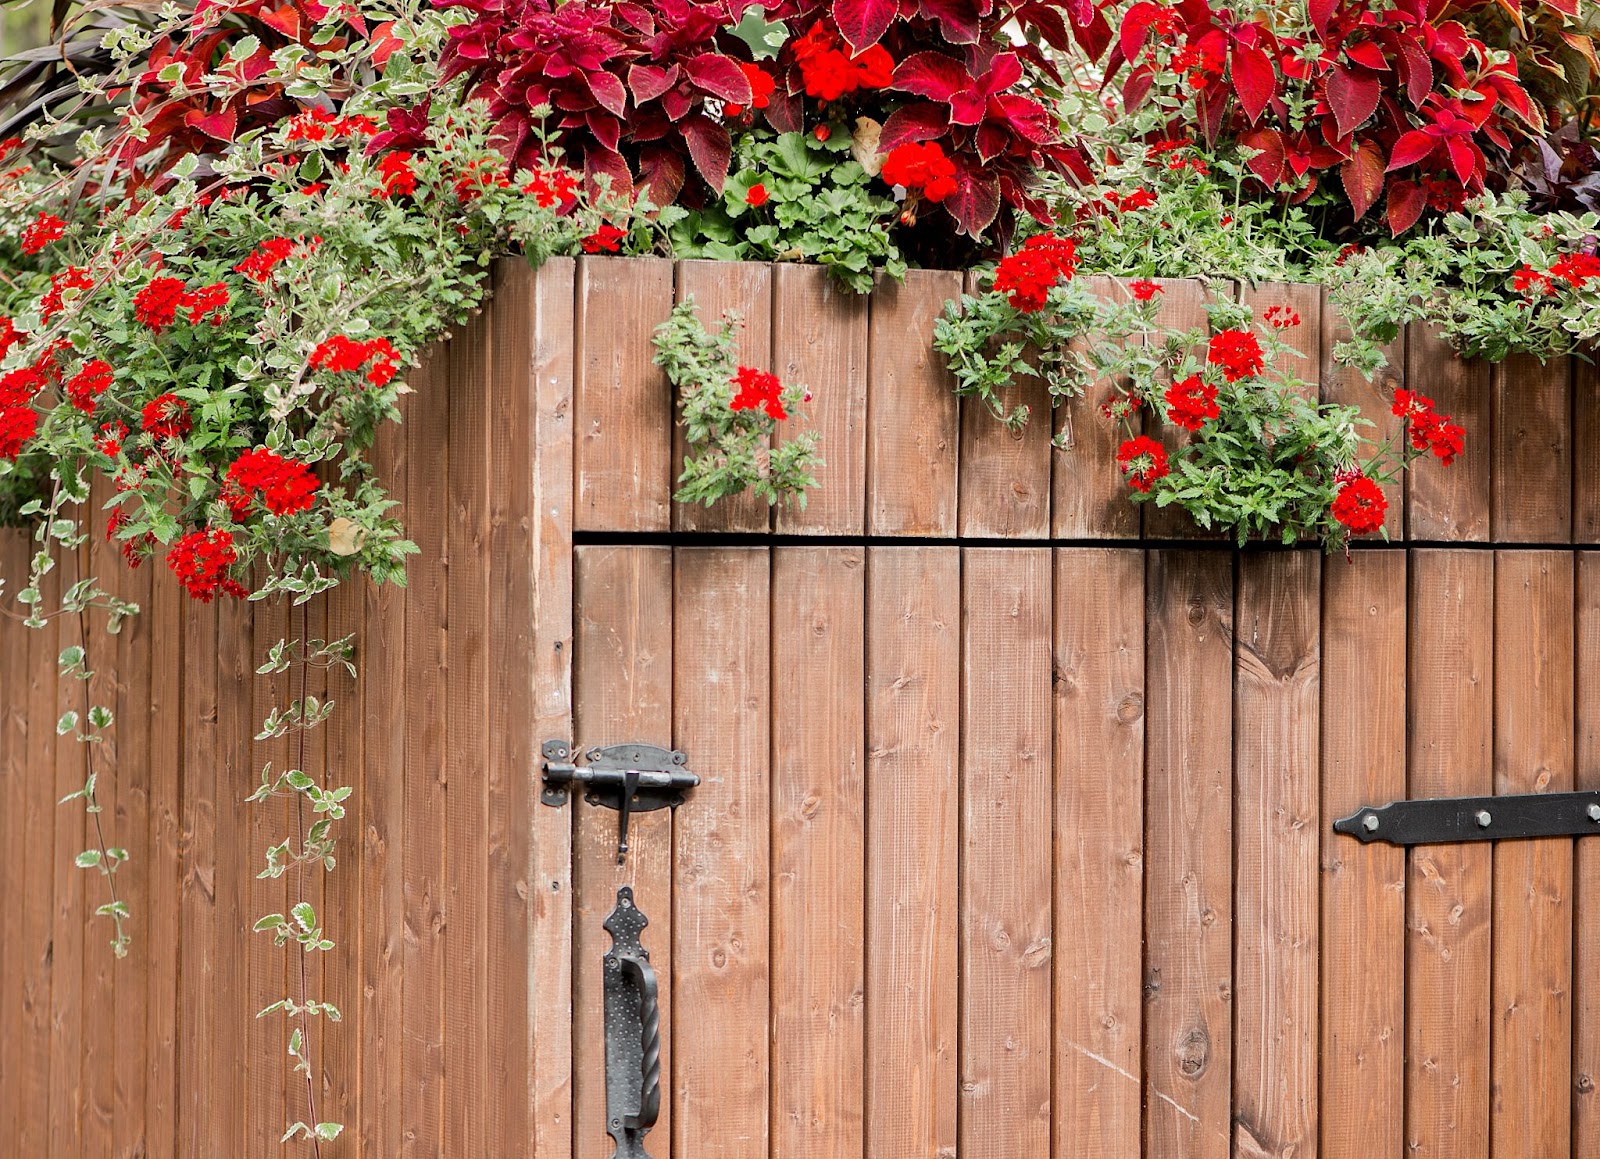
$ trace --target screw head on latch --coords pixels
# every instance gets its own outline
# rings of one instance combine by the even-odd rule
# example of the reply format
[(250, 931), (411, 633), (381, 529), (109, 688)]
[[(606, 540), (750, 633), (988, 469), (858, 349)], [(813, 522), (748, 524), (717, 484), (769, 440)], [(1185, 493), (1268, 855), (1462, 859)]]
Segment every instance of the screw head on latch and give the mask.
[(1600, 822), (1600, 804), (1590, 804), (1587, 809), (1587, 815), (1591, 821)]
[(1475, 815), (1475, 819), (1478, 826), (1482, 828), (1488, 828), (1492, 822), (1491, 814), (1485, 810), (1480, 810)]
[(1365, 829), (1369, 832), (1374, 832), (1379, 828), (1380, 824), (1379, 818), (1374, 814), (1368, 814), (1363, 819), (1362, 823)]

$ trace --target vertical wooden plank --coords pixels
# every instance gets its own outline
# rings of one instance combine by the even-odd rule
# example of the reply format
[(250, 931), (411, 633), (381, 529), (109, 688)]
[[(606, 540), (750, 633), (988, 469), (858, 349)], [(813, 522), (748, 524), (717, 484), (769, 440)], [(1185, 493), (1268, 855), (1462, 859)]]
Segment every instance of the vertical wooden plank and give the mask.
[[(1205, 308), (1207, 290), (1203, 284), (1193, 279), (1153, 279), (1162, 289), (1156, 325), (1166, 328), (1204, 332), (1209, 324)], [(1183, 538), (1217, 538), (1216, 532), (1203, 534), (1185, 510), (1175, 504), (1160, 509), (1152, 502), (1141, 505), (1144, 538), (1152, 539)], [(1181, 447), (1189, 436), (1184, 430), (1166, 421), (1163, 412), (1145, 419), (1145, 432), (1158, 439), (1170, 450)], [(1129, 489), (1125, 480), (1118, 476), (1125, 496)], [(1114, 470), (1114, 456), (1110, 461)]]
[(960, 687), (960, 556), (955, 548), (877, 548), (867, 551), (867, 643), (867, 1155), (953, 1157), (957, 1150), (958, 955)]
[(1055, 560), (1055, 926), (1055, 1132), (1058, 1150), (1113, 1159), (1137, 1159), (1141, 1156), (1144, 852), (1145, 678), (1143, 552), (1125, 549), (1059, 550)]
[[(1389, 444), (1397, 449), (1404, 423), (1392, 413), (1395, 392), (1405, 386), (1406, 360), (1406, 335), (1403, 329), (1393, 341), (1381, 347), (1388, 365), (1370, 381), (1357, 370), (1339, 365), (1334, 358), (1336, 345), (1352, 340), (1353, 334), (1348, 322), (1333, 308), (1324, 290), (1320, 332), (1320, 369), (1323, 401), (1358, 408), (1362, 418), (1374, 425), (1360, 430), (1363, 439), (1376, 446)], [(1405, 528), (1404, 511), (1405, 491), (1403, 475), (1381, 486), (1388, 503), (1383, 529), (1391, 540), (1403, 539)]]
[(1235, 650), (1235, 948), (1234, 1143), (1237, 1154), (1315, 1159), (1318, 1141), (1318, 978), (1320, 805), (1318, 789), (1321, 674), (1321, 557), (1315, 550), (1242, 554), (1239, 563)]
[(402, 969), (402, 1049), (401, 1154), (409, 1157), (444, 1154), (444, 989), (450, 944), (446, 941), (447, 696), (449, 552), (450, 543), (449, 386), (456, 382), (455, 362), (469, 355), (458, 340), (432, 363), (425, 386), (410, 398), (408, 448), (407, 496), (408, 532), (421, 551), (409, 565), (405, 626), (406, 735), (403, 819), (405, 935)]
[(769, 1150), (770, 874), (770, 555), (762, 549), (679, 549), (674, 558), (674, 747), (685, 752), (702, 779), (693, 808), (677, 816), (674, 835), (673, 905), (675, 1009), (696, 1014), (675, 1020), (677, 1041), (673, 1074), (675, 1153), (713, 1159), (764, 1159)]
[[(0, 596), (5, 602), (5, 614), (0, 616), (0, 657), (7, 658), (0, 666), (0, 837), (7, 852), (0, 860), (0, 896), (10, 898), (18, 919), (24, 909), (26, 832), (23, 824), (27, 776), (26, 743), (28, 696), (23, 661), (26, 656), (26, 642), (12, 595), (25, 585), (27, 546), (20, 531), (0, 527)], [(24, 967), (21, 939), (15, 933), (0, 939), (0, 1131), (9, 1139), (19, 1135), (21, 1064), (25, 1033), (22, 1011), (22, 982)]]
[(1146, 1153), (1178, 1159), (1229, 1155), (1231, 1138), (1232, 992), (1232, 742), (1226, 723), (1232, 720), (1233, 580), (1230, 555), (1220, 552), (1161, 551), (1149, 554), (1146, 584), (1147, 609), (1146, 930), (1145, 1020)]
[[(1405, 891), (1407, 909), (1405, 1091), (1406, 1153), (1425, 1159), (1488, 1159), (1489, 1145), (1491, 847), (1479, 843), (1420, 847), (1410, 850)], [(1494, 559), (1489, 553), (1435, 550), (1410, 551), (1409, 706), (1406, 738), (1408, 770), (1407, 797), (1486, 796), (1493, 791)], [(1393, 1079), (1382, 1069), (1356, 1097), (1360, 1106), (1377, 1105), (1375, 1119), (1393, 1120), (1388, 1101)], [(1365, 649), (1357, 648), (1352, 659), (1362, 685), (1383, 696), (1381, 683), (1366, 676)], [(1402, 796), (1390, 780), (1371, 785), (1368, 801)], [(1367, 1135), (1352, 1130), (1348, 1153), (1366, 1149)], [(1360, 968), (1352, 974), (1356, 987), (1369, 971)], [(1384, 1058), (1395, 1049), (1384, 1040)]]
[(947, 301), (960, 297), (963, 275), (953, 272), (912, 270), (902, 284), (883, 278), (873, 292), (870, 309), (868, 376), (868, 533), (876, 535), (953, 536), (957, 531), (959, 410), (950, 377), (932, 343), (933, 328)]
[[(1571, 1090), (1571, 1036), (1573, 843), (1569, 838), (1502, 842), (1494, 847), (1492, 1096), (1490, 1129), (1492, 1154), (1498, 1159), (1569, 1154), (1571, 1100), (1551, 1094)], [(1568, 552), (1496, 551), (1494, 745), (1495, 793), (1569, 792), (1573, 785), (1573, 559)]]
[(1448, 467), (1431, 456), (1419, 459), (1407, 474), (1407, 538), (1414, 541), (1486, 541), (1490, 536), (1490, 466), (1493, 455), (1490, 374), (1487, 362), (1461, 360), (1433, 329), (1419, 324), (1407, 328), (1407, 387), (1434, 400), (1438, 413), (1450, 415), (1466, 432), (1465, 452)]
[(1492, 538), (1499, 543), (1562, 543), (1572, 539), (1573, 463), (1573, 360), (1558, 358), (1545, 365), (1530, 355), (1514, 354), (1492, 367)]
[[(524, 601), (532, 634), (530, 718), (534, 726), (533, 744), (552, 738), (575, 739), (573, 716), (573, 594), (574, 428), (572, 418), (574, 372), (573, 328), (575, 264), (567, 259), (551, 259), (536, 273), (533, 286), (533, 470), (527, 508), (519, 496), (510, 511), (528, 511), (533, 589), (525, 596), (512, 585), (505, 588), (506, 601)], [(573, 878), (572, 817), (532, 803), (536, 787), (530, 783), (516, 792), (528, 794), (525, 813), (531, 844), (528, 866), (532, 931), (527, 981), (530, 1009), (527, 1050), (532, 1074), (531, 1134), (537, 1159), (569, 1159), (573, 1145)], [(513, 537), (506, 542), (508, 569), (521, 542)], [(513, 1116), (507, 1119), (508, 1136), (517, 1129)]]
[[(50, 822), (56, 840), (48, 868), (54, 876), (51, 915), (50, 954), (52, 958), (49, 1023), (49, 1081), (51, 1089), (48, 1155), (75, 1157), (82, 1154), (84, 1098), (83, 1073), (83, 1008), (82, 977), (84, 946), (83, 908), (85, 897), (85, 873), (73, 864), (78, 853), (88, 847), (83, 800), (57, 804)], [(76, 680), (55, 680), (59, 650), (83, 642), (76, 615), (59, 615), (43, 633), (51, 648), (43, 662), (53, 684), (52, 711), (38, 723), (51, 727), (67, 710), (78, 712), (81, 727), (86, 729), (82, 692)], [(88, 771), (82, 743), (72, 733), (54, 738), (54, 801), (83, 789)], [(57, 582), (64, 591), (84, 573), (78, 553), (57, 548)], [(42, 606), (52, 612), (60, 605), (53, 601)]]
[[(401, 1154), (404, 1113), (404, 965), (408, 951), (405, 813), (409, 727), (397, 717), (410, 712), (407, 699), (408, 590), (398, 585), (361, 584), (361, 635), (357, 643), (361, 667), (363, 748), (358, 793), (363, 798), (364, 823), (360, 831), (363, 949), (361, 969), (362, 1102), (357, 1138), (361, 1155), (389, 1159)], [(402, 507), (395, 509), (406, 528), (413, 528), (409, 498), (408, 444), (416, 402), (436, 391), (443, 354), (435, 347), (408, 376), (414, 392), (401, 401), (406, 423), (380, 427), (371, 455), (375, 472)], [(427, 455), (420, 431), (418, 450)]]
[(181, 716), (183, 722), (181, 780), (183, 785), (181, 851), (182, 861), (182, 938), (179, 963), (178, 1120), (178, 1153), (184, 1155), (212, 1154), (212, 1109), (220, 1100), (237, 1098), (236, 1091), (224, 1085), (237, 1079), (216, 1072), (210, 1051), (217, 1034), (220, 998), (217, 989), (218, 929), (216, 899), (218, 863), (215, 834), (218, 789), (216, 768), (218, 708), (218, 607), (186, 599), (180, 613), (184, 623), (183, 682)]
[[(1136, 539), (1140, 531), (1140, 509), (1128, 500), (1126, 483), (1116, 468), (1115, 454), (1127, 434), (1121, 425), (1105, 417), (1100, 407), (1120, 397), (1114, 382), (1108, 379), (1088, 385), (1081, 396), (1071, 398), (1053, 411), (1053, 425), (1060, 448), (1052, 452), (1051, 535), (1058, 538)], [(1108, 277), (1084, 278), (1086, 285), (1104, 299), (1121, 303), (1131, 300), (1128, 292), (1119, 280)], [(1143, 432), (1143, 416), (1133, 414), (1129, 422), (1135, 434)]]
[[(1317, 286), (1305, 283), (1264, 282), (1255, 284), (1241, 283), (1238, 292), (1239, 301), (1252, 309), (1256, 324), (1275, 331), (1294, 353), (1282, 356), (1276, 364), (1278, 369), (1303, 381), (1308, 387), (1300, 393), (1314, 402), (1320, 397), (1323, 338), (1322, 292)], [(1274, 323), (1265, 316), (1275, 306), (1287, 311), (1287, 318), (1280, 313)], [(1298, 316), (1300, 322), (1289, 325), (1281, 324)]]
[(773, 552), (772, 668), (781, 693), (772, 700), (772, 1155), (777, 1159), (864, 1157), (865, 1022), (864, 704), (854, 691), (863, 687), (865, 656), (865, 552), (857, 548), (783, 548)]
[[(1600, 1096), (1595, 1092), (1600, 1079), (1600, 850), (1592, 839), (1576, 841), (1574, 897), (1572, 1154), (1577, 1155), (1600, 1153)], [(1585, 552), (1577, 554), (1575, 689), (1577, 722), (1575, 746), (1575, 790), (1600, 791), (1600, 554)]]
[[(445, 1031), (445, 1154), (483, 1154), (490, 1033), (487, 1014), (488, 964), (487, 950), (488, 804), (491, 773), (487, 771), (488, 649), (486, 638), (489, 569), (488, 484), (488, 412), (493, 403), (491, 348), (499, 304), (493, 300), (454, 340), (449, 377), (449, 549), (446, 600), (445, 768), (446, 932), (444, 1007)], [(493, 1047), (504, 1048), (496, 1028)]]
[[(650, 922), (642, 937), (658, 976), (661, 1022), (662, 1114), (647, 1143), (655, 1159), (671, 1159), (676, 1105), (671, 1093), (677, 1050), (672, 886), (673, 813), (664, 809), (633, 817), (626, 864), (617, 865), (618, 821), (613, 811), (578, 805), (573, 840), (574, 925), (572, 934), (573, 1152), (575, 1159), (609, 1159), (615, 1149), (607, 1133), (601, 960), (612, 943), (602, 924), (616, 905), (618, 888), (630, 884), (638, 907)], [(670, 548), (584, 548), (576, 551), (574, 704), (577, 734), (586, 748), (601, 747), (637, 739), (669, 745), (673, 724), (673, 637), (672, 558)], [(692, 750), (688, 767), (707, 776)], [(706, 1012), (695, 1006), (689, 1017), (699, 1019)], [(693, 1140), (689, 1153), (700, 1154)], [(709, 1090), (723, 1090), (718, 1081)]]
[[(185, 647), (198, 647), (187, 637), (187, 618), (181, 611), (179, 586), (165, 571), (152, 574), (148, 618), (151, 682), (148, 709), (151, 777), (149, 941), (147, 1070), (147, 1143), (151, 1159), (177, 1154), (180, 1110), (178, 1080), (182, 1068), (179, 1057), (180, 969), (187, 956), (181, 944), (188, 882), (185, 870), (188, 824), (181, 777), (185, 729), (183, 661)], [(154, 558), (146, 567), (159, 566)]]
[(785, 504), (777, 510), (775, 526), (782, 533), (861, 534), (865, 527), (867, 434), (868, 298), (839, 287), (823, 267), (783, 263), (773, 266), (773, 369), (785, 383), (803, 383), (813, 395), (804, 420), (791, 418), (779, 429), (779, 441), (812, 429), (819, 434), (819, 451), (825, 463), (815, 472), (819, 486), (810, 492), (805, 510)]
[(577, 526), (583, 530), (665, 531), (670, 526), (672, 398), (664, 373), (652, 363), (654, 329), (672, 312), (673, 268), (670, 260), (653, 258), (579, 258), (577, 264), (577, 377), (576, 398)]
[(1583, 359), (1573, 359), (1573, 427), (1572, 442), (1574, 463), (1578, 465), (1573, 474), (1573, 541), (1587, 545), (1600, 545), (1600, 474), (1588, 467), (1600, 459), (1600, 367)]
[[(1040, 539), (1050, 535), (1051, 471), (1051, 402), (1044, 384), (1036, 379), (1022, 379), (1004, 401), (1008, 409), (1021, 404), (1030, 408), (1030, 419), (1022, 429), (1011, 432), (979, 398), (960, 399), (959, 500), (959, 533), (962, 537)], [(977, 275), (966, 274), (966, 292), (977, 293)]]
[(1321, 819), (1315, 827), (1322, 850), (1322, 1156), (1326, 1159), (1401, 1153), (1405, 1117), (1403, 1068), (1405, 1026), (1404, 851), (1384, 844), (1365, 846), (1331, 831), (1331, 822), (1366, 805), (1405, 797), (1406, 613), (1406, 558), (1395, 552), (1357, 552), (1347, 561), (1331, 557), (1324, 565)]
[[(773, 265), (762, 263), (687, 260), (676, 263), (675, 287), (678, 304), (693, 298), (698, 318), (709, 333), (716, 333), (728, 311), (738, 312), (742, 320), (737, 347), (738, 364), (769, 371), (772, 366)], [(672, 528), (681, 531), (767, 531), (771, 523), (771, 507), (761, 498), (747, 493), (722, 499), (708, 509), (703, 504), (672, 504)], [(687, 450), (683, 429), (675, 423), (673, 429), (672, 487), (676, 490)], [(673, 398), (674, 414), (678, 414), (678, 400)]]
[(332, 641), (354, 634), (356, 677), (339, 664), (326, 672), (326, 697), (336, 705), (325, 736), (324, 785), (354, 789), (345, 803), (346, 815), (335, 824), (337, 868), (324, 879), (323, 912), (337, 946), (326, 955), (321, 997), (335, 1006), (342, 1016), (338, 1022), (324, 1019), (318, 1028), (323, 1047), (326, 1087), (317, 1104), (321, 1119), (344, 1124), (346, 1139), (359, 1141), (361, 1120), (363, 1016), (362, 989), (363, 951), (368, 947), (367, 914), (363, 909), (364, 859), (360, 856), (367, 806), (360, 782), (363, 762), (364, 684), (359, 680), (361, 662), (363, 589), (369, 582), (359, 575), (350, 577), (328, 593), (326, 601), (326, 639)]
[[(962, 570), (962, 721), (960, 928), (960, 1146), (965, 1153), (1046, 1154), (1052, 1140), (1052, 866), (1043, 853), (1052, 846), (1051, 711), (1052, 560), (1048, 549), (965, 549)], [(995, 676), (1003, 673), (1006, 691), (996, 696)]]

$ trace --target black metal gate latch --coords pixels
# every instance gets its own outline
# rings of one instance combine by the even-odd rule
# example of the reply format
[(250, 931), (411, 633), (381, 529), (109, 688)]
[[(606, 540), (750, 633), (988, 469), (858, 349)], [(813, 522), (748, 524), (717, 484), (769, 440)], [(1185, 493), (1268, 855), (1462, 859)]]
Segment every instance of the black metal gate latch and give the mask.
[(1366, 807), (1333, 823), (1334, 831), (1356, 837), (1364, 843), (1380, 841), (1402, 846), (1473, 841), (1585, 836), (1600, 833), (1600, 790), (1583, 792), (1408, 800), (1396, 801), (1380, 808)]
[(627, 858), (630, 814), (677, 807), (684, 801), (686, 792), (699, 784), (699, 777), (685, 768), (686, 754), (648, 744), (628, 744), (588, 750), (586, 767), (572, 763), (573, 753), (570, 741), (550, 740), (543, 743), (543, 803), (556, 808), (567, 804), (571, 785), (584, 784), (586, 802), (619, 811), (618, 864)]
[(612, 934), (613, 946), (604, 959), (604, 1016), (607, 1106), (607, 1130), (616, 1142), (615, 1159), (649, 1159), (642, 1140), (658, 1119), (660, 1104), (660, 1022), (657, 977), (639, 937), (649, 920), (635, 905), (631, 887), (619, 888), (616, 907), (603, 925)]

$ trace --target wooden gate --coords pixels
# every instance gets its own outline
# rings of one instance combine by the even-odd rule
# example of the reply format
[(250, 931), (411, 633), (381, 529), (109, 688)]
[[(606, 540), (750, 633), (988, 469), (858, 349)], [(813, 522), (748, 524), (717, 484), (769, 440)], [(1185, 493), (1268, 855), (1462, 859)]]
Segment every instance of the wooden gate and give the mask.
[[(1461, 364), (1423, 333), (1395, 344), (1393, 378), (1374, 390), (1331, 367), (1338, 326), (1305, 286), (1243, 291), (1296, 307), (1323, 395), (1360, 402), (1382, 427), (1398, 380), (1436, 397), (1470, 431), (1468, 455), (1446, 472), (1428, 463), (1391, 500), (1391, 545), (1361, 545), (1348, 559), (1195, 538), (1175, 515), (1127, 505), (1093, 396), (1054, 418), (1072, 445), (1052, 452), (1043, 416), (1019, 439), (957, 404), (927, 345), (933, 319), (962, 276), (924, 271), (865, 300), (830, 292), (820, 270), (583, 258), (502, 270), (491, 308), (430, 363), (379, 458), (423, 550), (405, 591), (342, 587), (308, 632), (361, 632), (361, 681), (328, 678), (341, 707), (316, 753), (356, 792), (345, 855), (316, 900), (345, 935), (314, 976), (345, 1021), (320, 1028), (314, 1063), (322, 1114), (350, 1125), (332, 1154), (608, 1159), (600, 995), (605, 917), (631, 884), (662, 985), (664, 1106), (646, 1145), (654, 1159), (1070, 1159), (1547, 1157), (1600, 1155), (1600, 843), (1553, 840), (1398, 850), (1332, 834), (1331, 819), (1394, 798), (1600, 788), (1600, 406), (1590, 367)], [(100, 955), (92, 881), (71, 867), (83, 818), (52, 803), (81, 779), (76, 749), (48, 731), (73, 688), (46, 678), (67, 624), (40, 635), (0, 622), (0, 888), (14, 905), (0, 945), (0, 1132), (27, 1155), (265, 1156), (304, 1106), (281, 1061), (283, 1026), (252, 1014), (283, 990), (286, 959), (248, 926), (287, 897), (283, 882), (256, 882), (261, 851), (291, 818), (241, 805), (274, 745), (249, 739), (269, 692), (250, 675), (260, 646), (306, 627), (284, 610), (186, 606), (148, 569), (117, 580), (148, 609), (102, 669), (119, 712), (107, 815), (129, 851), (136, 948), (128, 963)], [(745, 359), (811, 385), (827, 468), (804, 513), (736, 503), (707, 512), (674, 507), (670, 395), (650, 360), (652, 327), (690, 293), (706, 312), (745, 310)], [(614, 811), (539, 804), (540, 744), (556, 737), (587, 747), (642, 740), (681, 749), (703, 781), (680, 810), (635, 816), (629, 859), (619, 868)], [(1165, 308), (1198, 316), (1198, 288), (1168, 283)], [(25, 562), (25, 543), (0, 541), (5, 575)]]

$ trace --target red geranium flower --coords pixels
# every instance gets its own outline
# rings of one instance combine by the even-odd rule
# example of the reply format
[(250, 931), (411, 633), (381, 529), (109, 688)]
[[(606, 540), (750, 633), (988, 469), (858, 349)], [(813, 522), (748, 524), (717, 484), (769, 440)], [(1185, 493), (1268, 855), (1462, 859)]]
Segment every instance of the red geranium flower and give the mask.
[(829, 125), (825, 124), (818, 124), (813, 131), (814, 138), (820, 142), (825, 142), (829, 140), (831, 136), (831, 129)]
[[(769, 106), (771, 96), (775, 90), (775, 79), (753, 63), (739, 61), (738, 66), (744, 74), (752, 90), (752, 99), (749, 107), (755, 109), (763, 109)], [(745, 110), (744, 106), (731, 102), (724, 105), (724, 113), (730, 117), (739, 117)]]
[(141, 416), (141, 428), (160, 442), (181, 437), (190, 431), (192, 423), (187, 403), (170, 393), (165, 393), (145, 404)]
[(1173, 384), (1165, 391), (1165, 399), (1168, 405), (1167, 416), (1170, 421), (1191, 431), (1199, 430), (1205, 422), (1220, 416), (1220, 410), (1216, 402), (1217, 388), (1205, 383), (1196, 375), (1185, 380)]
[(747, 192), (745, 199), (747, 204), (753, 207), (759, 207), (767, 203), (769, 199), (769, 194), (763, 183), (758, 183), (751, 186)]
[(819, 21), (805, 35), (792, 42), (792, 49), (807, 95), (825, 101), (833, 101), (859, 89), (883, 89), (892, 82), (895, 61), (881, 44), (874, 44), (855, 56), (847, 55), (844, 42), (838, 33)]
[(39, 253), (48, 245), (64, 236), (65, 222), (60, 218), (48, 212), (41, 212), (33, 222), (22, 231), (20, 241), (23, 252), (30, 255)]
[(955, 167), (937, 142), (910, 142), (894, 147), (885, 157), (880, 173), (886, 184), (901, 186), (909, 190), (920, 190), (923, 197), (934, 202), (940, 202), (956, 191)]
[(1261, 372), (1264, 365), (1263, 355), (1256, 335), (1252, 332), (1228, 328), (1212, 336), (1208, 345), (1208, 362), (1220, 368), (1228, 381), (1232, 382)]
[(1331, 511), (1335, 520), (1347, 527), (1352, 534), (1367, 534), (1378, 530), (1383, 524), (1387, 508), (1387, 501), (1380, 487), (1365, 475), (1357, 474), (1342, 485), (1332, 505)]
[(1156, 481), (1170, 473), (1168, 455), (1164, 446), (1153, 438), (1141, 435), (1123, 442), (1118, 450), (1117, 457), (1120, 468), (1133, 488), (1141, 492), (1148, 493)]

